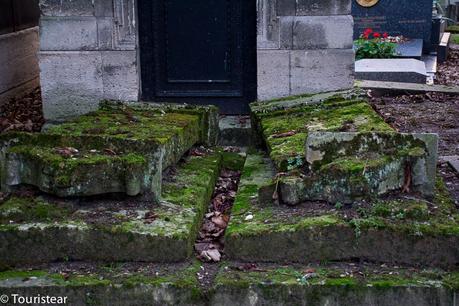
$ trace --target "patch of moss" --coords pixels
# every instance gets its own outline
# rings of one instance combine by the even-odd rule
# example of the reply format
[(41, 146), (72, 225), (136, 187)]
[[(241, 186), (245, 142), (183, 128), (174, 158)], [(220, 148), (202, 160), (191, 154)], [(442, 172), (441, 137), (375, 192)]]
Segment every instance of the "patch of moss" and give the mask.
[(59, 220), (62, 220), (69, 216), (71, 212), (70, 209), (49, 203), (39, 198), (22, 198), (13, 196), (2, 204), (0, 204), (0, 223), (9, 223), (10, 221), (21, 222), (47, 222)]
[[(397, 269), (395, 273), (387, 271), (376, 273), (371, 270), (365, 270), (359, 275), (348, 275), (345, 270), (320, 265), (313, 269), (309, 268), (290, 266), (280, 268), (276, 267), (269, 267), (265, 268), (260, 271), (240, 271), (232, 269), (222, 269), (217, 275), (215, 282), (217, 287), (249, 288), (253, 286), (271, 288), (277, 288), (280, 286), (303, 286), (308, 287), (312, 286), (325, 287), (343, 287), (357, 289), (362, 288), (374, 287), (378, 289), (384, 289), (402, 287), (428, 287), (436, 288), (442, 286), (456, 291), (459, 279), (457, 272), (431, 271), (427, 274), (426, 271), (414, 272), (409, 270)], [(315, 272), (305, 272), (305, 270), (310, 270)]]
[(94, 286), (103, 286), (110, 285), (111, 281), (96, 275), (70, 275), (69, 277), (65, 277), (60, 274), (50, 273), (45, 271), (37, 270), (23, 271), (25, 270), (7, 270), (9, 271), (0, 272), (0, 281), (16, 279), (21, 279), (21, 280), (33, 278), (42, 278), (47, 279), (53, 281), (55, 285), (69, 287)]
[(367, 132), (372, 131), (389, 132), (393, 130), (372, 108), (367, 102), (360, 100), (346, 99), (338, 95), (337, 97), (332, 97), (320, 104), (310, 105), (303, 105), (286, 109), (279, 110), (267, 113), (254, 113), (257, 129), (261, 132), (269, 150), (271, 157), (280, 171), (290, 170), (297, 167), (301, 167), (304, 161), (297, 163), (292, 162), (292, 158), (299, 159), (303, 159), (306, 140), (310, 131), (346, 131)]
[(156, 141), (160, 143), (165, 143), (172, 137), (181, 131), (185, 127), (191, 124), (199, 125), (197, 116), (190, 114), (167, 112), (158, 109), (157, 111), (143, 111), (134, 109), (127, 106), (122, 108), (103, 108), (99, 110), (79, 117), (72, 121), (50, 128), (47, 133), (52, 134), (77, 136), (90, 135), (108, 136), (112, 138)]
[(459, 32), (458, 30), (457, 34), (452, 34), (451, 37), (451, 42), (454, 44), (459, 44)]
[(330, 163), (323, 165), (320, 170), (323, 171), (327, 171), (332, 170), (334, 173), (335, 171), (354, 174), (363, 174), (365, 170), (370, 169), (376, 168), (386, 164), (392, 161), (392, 157), (388, 156), (382, 156), (375, 158), (371, 159), (367, 159), (358, 157), (354, 157), (340, 158)]
[(221, 151), (220, 153), (222, 157), (222, 168), (225, 168), (236, 171), (239, 171), (243, 169), (246, 157), (244, 154), (237, 153), (233, 152), (227, 152)]
[(455, 34), (459, 34), (459, 25), (451, 25), (447, 27), (446, 32), (455, 33)]

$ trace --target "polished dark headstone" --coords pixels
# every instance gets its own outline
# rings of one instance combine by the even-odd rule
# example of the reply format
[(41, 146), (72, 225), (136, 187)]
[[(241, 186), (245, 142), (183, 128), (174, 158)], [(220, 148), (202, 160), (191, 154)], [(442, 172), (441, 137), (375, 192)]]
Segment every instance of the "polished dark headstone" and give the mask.
[(403, 58), (410, 58), (421, 59), (423, 48), (423, 40), (421, 39), (411, 39), (411, 40), (397, 44), (396, 51), (396, 57)]
[(367, 28), (371, 28), (377, 31), (390, 33), (388, 35), (403, 35), (412, 39), (423, 39), (424, 43), (424, 50), (429, 51), (431, 43), (432, 17), (432, 0), (417, 0), (413, 1), (401, 0), (380, 0), (374, 7), (363, 7), (358, 4), (356, 0), (353, 0), (352, 7), (352, 15), (354, 16), (355, 26), (354, 37), (358, 38), (361, 33)]

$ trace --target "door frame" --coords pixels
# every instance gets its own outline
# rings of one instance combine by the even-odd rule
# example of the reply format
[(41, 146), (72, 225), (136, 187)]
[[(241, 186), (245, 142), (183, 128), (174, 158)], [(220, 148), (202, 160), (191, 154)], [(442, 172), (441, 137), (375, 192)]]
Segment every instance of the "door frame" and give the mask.
[(155, 66), (155, 56), (159, 55), (158, 45), (154, 42), (155, 37), (156, 25), (160, 24), (158, 13), (153, 2), (166, 0), (137, 0), (137, 6), (139, 42), (140, 82), (140, 96), (142, 101), (165, 102), (186, 103), (202, 105), (211, 104), (218, 106), (221, 114), (244, 114), (249, 113), (249, 108), (248, 103), (256, 101), (257, 95), (257, 19), (256, 0), (226, 0), (229, 1), (240, 1), (243, 16), (247, 16), (247, 18), (242, 18), (242, 23), (241, 28), (245, 30), (245, 34), (241, 33), (242, 55), (242, 67), (243, 71), (242, 82), (242, 94), (219, 92), (196, 92), (192, 95), (181, 94), (177, 93), (157, 95), (157, 86), (158, 80), (156, 76), (159, 68)]

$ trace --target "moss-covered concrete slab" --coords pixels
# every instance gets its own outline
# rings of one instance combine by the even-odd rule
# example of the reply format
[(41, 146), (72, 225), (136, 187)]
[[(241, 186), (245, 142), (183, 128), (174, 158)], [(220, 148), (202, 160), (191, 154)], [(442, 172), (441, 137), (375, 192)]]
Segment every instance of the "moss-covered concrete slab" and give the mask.
[(259, 265), (247, 271), (241, 271), (240, 267), (229, 264), (222, 268), (215, 281), (215, 292), (211, 300), (211, 305), (324, 305), (344, 306), (373, 305), (415, 305), (419, 306), (442, 305), (454, 305), (457, 292), (458, 272), (453, 272), (426, 271), (412, 272), (402, 269), (391, 269), (376, 272), (369, 267), (356, 271), (354, 266), (332, 268), (325, 266), (269, 266)]
[(438, 135), (434, 134), (418, 134), (367, 132), (311, 132), (306, 143), (306, 161), (310, 172), (305, 176), (292, 175), (282, 178), (279, 183), (283, 202), (290, 205), (294, 205), (307, 200), (322, 200), (334, 203), (339, 202), (348, 203), (365, 198), (375, 198), (389, 192), (401, 190), (403, 186), (411, 191), (418, 192), (426, 197), (432, 197), (434, 192), (437, 159)]
[[(117, 155), (104, 154), (95, 150), (87, 151), (82, 151), (75, 149), (40, 147), (26, 145), (10, 147), (6, 152), (4, 165), (5, 175), (5, 184), (9, 186), (24, 184), (36, 186), (42, 191), (59, 196), (88, 196), (109, 193), (125, 193), (131, 196), (135, 196), (139, 194), (148, 195), (155, 192), (150, 184), (154, 175), (150, 170), (143, 155), (132, 153)], [(64, 156), (58, 153), (59, 150), (74, 150), (75, 154)]]
[(66, 305), (86, 306), (91, 305), (123, 306), (154, 305), (216, 305), (220, 306), (247, 305), (324, 305), (346, 306), (391, 305), (448, 306), (453, 305), (459, 288), (458, 283), (459, 277), (457, 271), (427, 270), (418, 270), (399, 267), (389, 267), (383, 268), (373, 265), (357, 265), (353, 264), (293, 266), (265, 265), (243, 265), (224, 261), (212, 283), (202, 284), (199, 279), (207, 272), (197, 261), (178, 265), (160, 265), (120, 263), (100, 264), (57, 263), (33, 269), (11, 270), (0, 272), (0, 291), (8, 297), (13, 304), (14, 297), (59, 297), (66, 298)]
[[(152, 199), (157, 201), (161, 193), (161, 174), (164, 169), (178, 161), (187, 150), (197, 143), (215, 143), (216, 111), (213, 107), (185, 107), (175, 109), (171, 107), (153, 107), (127, 106), (123, 104), (105, 103), (98, 111), (84, 115), (58, 126), (52, 127), (42, 134), (31, 134), (19, 133), (2, 136), (2, 155), (0, 159), (3, 163), (2, 188), (7, 191), (11, 186), (27, 183), (35, 185), (44, 191), (63, 196), (81, 196), (114, 192), (125, 192), (129, 194), (150, 193)], [(125, 161), (130, 159), (134, 153), (145, 160), (141, 163), (135, 163), (140, 168), (131, 172)], [(69, 154), (64, 160), (52, 152), (64, 148), (84, 154)], [(106, 152), (117, 157), (110, 158), (99, 156), (88, 158), (89, 152)], [(53, 186), (54, 182), (65, 176), (65, 186)], [(53, 168), (53, 170), (41, 173), (44, 168)], [(58, 170), (54, 169), (58, 159)], [(92, 171), (93, 177), (88, 174), (88, 170)], [(21, 146), (11, 150), (11, 146)], [(132, 179), (131, 174), (137, 176)], [(108, 181), (111, 176), (113, 182)]]
[(163, 183), (162, 202), (158, 204), (142, 202), (134, 198), (121, 199), (114, 202), (109, 200), (97, 200), (76, 204), (70, 200), (57, 199), (46, 197), (36, 197), (28, 198), (13, 196), (0, 205), (0, 262), (5, 265), (13, 265), (61, 260), (141, 261), (172, 262), (186, 259), (192, 253), (194, 241), (204, 213), (210, 200), (221, 165), (221, 155), (216, 153), (200, 157), (190, 157), (178, 166), (174, 175), (168, 177)]
[[(248, 156), (241, 180), (241, 190), (236, 197), (230, 222), (225, 233), (225, 253), (233, 260), (272, 262), (303, 262), (360, 259), (380, 262), (435, 266), (453, 266), (459, 264), (459, 213), (441, 180), (437, 181), (434, 199), (430, 201), (409, 196), (383, 199), (367, 202), (354, 202), (349, 207), (339, 203), (332, 205), (325, 202), (307, 202), (297, 207), (267, 205), (263, 202), (268, 197), (260, 198), (259, 192), (260, 186), (276, 183), (263, 178), (267, 168), (261, 163), (261, 170), (254, 171), (249, 162), (252, 158)], [(250, 183), (256, 180), (258, 174), (264, 183), (254, 185)], [(274, 191), (271, 198), (277, 198)], [(242, 188), (246, 184), (252, 188)]]
[(182, 264), (180, 266), (134, 265), (130, 269), (129, 264), (115, 263), (108, 265), (84, 265), (82, 270), (75, 269), (75, 265), (64, 265), (65, 273), (59, 271), (60, 267), (44, 267), (40, 269), (26, 270), (9, 270), (0, 272), (0, 292), (7, 296), (10, 303), (6, 305), (21, 304), (18, 302), (14, 303), (14, 299), (20, 296), (30, 298), (36, 297), (49, 298), (43, 302), (28, 303), (36, 305), (53, 305), (49, 297), (65, 298), (65, 302), (61, 301), (61, 305), (83, 306), (94, 305), (119, 306), (158, 305), (204, 305), (205, 298), (197, 280), (197, 274), (200, 270), (199, 264), (194, 262)]
[(303, 166), (305, 162), (305, 155), (304, 148), (309, 133), (315, 131), (348, 132), (368, 132), (372, 131), (387, 132), (394, 131), (372, 108), (359, 93), (349, 92), (340, 92), (338, 93), (329, 93), (283, 100), (276, 100), (271, 102), (251, 104), (253, 125), (265, 142), (270, 155), (279, 171), (291, 170)]

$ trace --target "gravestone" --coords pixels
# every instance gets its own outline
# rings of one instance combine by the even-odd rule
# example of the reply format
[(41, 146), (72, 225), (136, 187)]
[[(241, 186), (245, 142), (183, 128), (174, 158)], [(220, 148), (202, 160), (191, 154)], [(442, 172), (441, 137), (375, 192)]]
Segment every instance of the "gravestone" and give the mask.
[(354, 39), (358, 38), (366, 28), (371, 28), (376, 31), (385, 32), (392, 36), (401, 35), (411, 39), (423, 39), (424, 43), (424, 51), (430, 50), (431, 41), (432, 19), (432, 0), (403, 1), (399, 0), (353, 0), (352, 7), (352, 14), (354, 18)]

